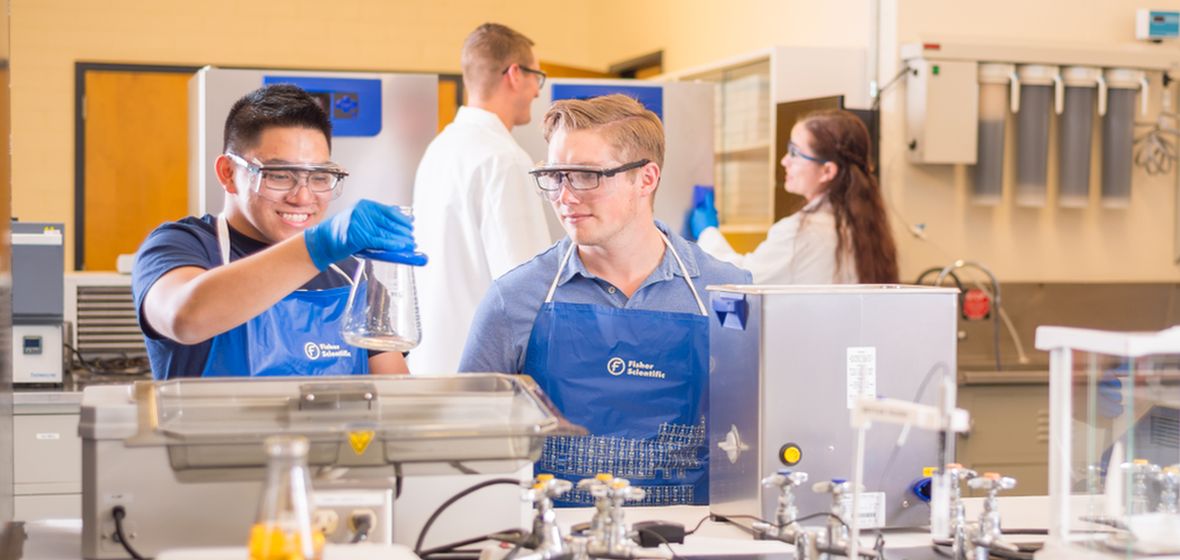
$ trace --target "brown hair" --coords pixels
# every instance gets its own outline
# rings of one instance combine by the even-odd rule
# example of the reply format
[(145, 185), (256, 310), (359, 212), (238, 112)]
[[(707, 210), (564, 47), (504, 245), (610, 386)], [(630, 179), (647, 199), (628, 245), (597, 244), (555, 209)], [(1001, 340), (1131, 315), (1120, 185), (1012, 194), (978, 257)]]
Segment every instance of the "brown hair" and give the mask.
[(464, 43), (461, 56), (461, 63), (464, 85), (467, 89), (482, 97), (490, 95), (506, 69), (513, 64), (526, 65), (532, 64), (532, 47), (534, 42), (522, 34), (506, 26), (495, 23), (484, 23), (469, 34)]
[(869, 134), (863, 122), (852, 113), (841, 110), (826, 110), (808, 114), (800, 122), (813, 137), (811, 149), (817, 157), (837, 164), (838, 171), (826, 190), (828, 200), (833, 207), (838, 238), (836, 251), (837, 263), (841, 262), (846, 240), (851, 240), (852, 249), (858, 281), (862, 283), (897, 283), (899, 279), (896, 247), (889, 225), (879, 185), (872, 173)]
[(557, 130), (581, 130), (598, 129), (623, 163), (645, 159), (649, 160), (662, 168), (665, 149), (664, 129), (659, 118), (635, 99), (621, 94), (613, 94), (589, 99), (568, 99), (555, 102), (545, 114), (543, 125), (544, 138), (547, 142)]

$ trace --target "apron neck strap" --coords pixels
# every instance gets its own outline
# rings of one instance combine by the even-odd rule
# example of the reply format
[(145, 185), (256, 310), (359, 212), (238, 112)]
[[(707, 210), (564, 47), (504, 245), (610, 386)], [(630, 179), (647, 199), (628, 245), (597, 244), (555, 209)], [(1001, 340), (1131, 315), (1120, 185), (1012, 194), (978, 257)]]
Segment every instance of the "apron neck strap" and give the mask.
[[(224, 212), (218, 214), (216, 221), (217, 237), (222, 265), (229, 264), (231, 255), (230, 248), (230, 237), (228, 223), (224, 216)], [(346, 279), (350, 285), (354, 283), (353, 278), (336, 265), (332, 264), (330, 268)]]
[[(671, 254), (679, 267), (686, 282), (698, 306), (701, 315), (708, 317), (707, 311), (682, 260), (672, 245), (667, 237), (662, 231), (658, 231), (661, 239)], [(549, 289), (544, 303), (551, 303), (562, 273), (567, 265), (576, 246), (572, 239), (570, 245), (563, 257), (558, 267), (557, 272), (553, 280)]]
[(227, 220), (223, 212), (216, 217), (217, 234), (222, 266), (230, 263), (230, 238)]
[(659, 233), (665, 245), (677, 263), (688, 286), (697, 304), (701, 315), (708, 317), (707, 311), (702, 301), (682, 260), (665, 234), (661, 231)]

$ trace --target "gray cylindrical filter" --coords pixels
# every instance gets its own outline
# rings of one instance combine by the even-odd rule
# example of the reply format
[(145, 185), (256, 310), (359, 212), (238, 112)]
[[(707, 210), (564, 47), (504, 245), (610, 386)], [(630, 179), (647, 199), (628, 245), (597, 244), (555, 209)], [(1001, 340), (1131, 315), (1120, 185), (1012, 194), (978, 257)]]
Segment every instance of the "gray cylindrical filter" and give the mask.
[(979, 112), (977, 160), (973, 170), (973, 203), (993, 206), (999, 203), (1002, 195), (1005, 136), (1005, 120), (1008, 112), (1009, 100), (1008, 89), (1015, 66), (1009, 64), (983, 63), (979, 67)]
[(1126, 206), (1129, 202), (1132, 171), (1133, 131), (1136, 90), (1110, 88), (1108, 92), (1107, 108), (1102, 125), (1103, 144), (1102, 157), (1102, 196), (1104, 205), (1113, 207)]
[(1065, 87), (1064, 111), (1060, 122), (1058, 164), (1059, 174), (1059, 205), (1065, 207), (1084, 207), (1088, 204), (1091, 162), (1091, 143), (1096, 89), (1092, 87)]
[(1132, 176), (1133, 132), (1136, 107), (1136, 95), (1142, 88), (1144, 105), (1140, 109), (1146, 112), (1147, 89), (1148, 83), (1143, 71), (1121, 68), (1113, 68), (1105, 71), (1106, 95), (1105, 101), (1100, 94), (1099, 111), (1102, 116), (1102, 178), (1101, 193), (1103, 206), (1117, 208), (1129, 206)]
[(1047, 85), (1026, 85), (1021, 85), (1020, 108), (1017, 114), (1016, 193), (1016, 204), (1023, 206), (1043, 206), (1046, 198), (1049, 132), (1050, 120), (1054, 103), (1054, 87)]

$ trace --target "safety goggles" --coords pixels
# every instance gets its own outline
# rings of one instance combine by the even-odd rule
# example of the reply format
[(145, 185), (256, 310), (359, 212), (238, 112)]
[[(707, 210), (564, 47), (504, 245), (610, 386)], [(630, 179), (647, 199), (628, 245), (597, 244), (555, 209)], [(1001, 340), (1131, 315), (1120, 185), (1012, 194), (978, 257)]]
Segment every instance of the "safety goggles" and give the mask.
[(594, 190), (599, 186), (603, 177), (612, 177), (620, 173), (639, 168), (651, 162), (647, 159), (643, 159), (611, 168), (580, 165), (541, 165), (529, 171), (541, 192), (551, 200), (556, 200), (560, 195), (561, 188), (563, 184), (574, 192), (582, 192)]
[(787, 155), (794, 159), (800, 158), (812, 162), (819, 164), (823, 164), (829, 161), (806, 153), (805, 153), (795, 144), (792, 142), (788, 143)]
[(226, 152), (226, 156), (232, 161), (241, 166), (249, 173), (257, 177), (252, 190), (266, 198), (277, 201), (287, 198), (294, 194), (300, 185), (305, 185), (312, 194), (320, 198), (330, 200), (337, 198), (342, 192), (341, 181), (350, 174), (335, 163), (317, 164), (263, 164), (256, 160), (251, 162), (232, 152)]

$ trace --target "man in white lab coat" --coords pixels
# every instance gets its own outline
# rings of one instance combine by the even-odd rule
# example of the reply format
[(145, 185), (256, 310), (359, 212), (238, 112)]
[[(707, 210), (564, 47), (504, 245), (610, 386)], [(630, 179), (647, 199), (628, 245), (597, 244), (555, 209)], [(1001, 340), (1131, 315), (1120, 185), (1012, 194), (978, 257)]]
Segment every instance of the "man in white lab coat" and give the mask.
[(464, 43), (461, 63), (468, 104), (460, 108), (455, 118), (430, 144), (418, 168), (414, 189), (415, 234), (420, 251), (432, 256), (429, 264), (416, 272), (423, 343), (409, 355), (410, 370), (417, 374), (456, 373), (473, 314), (493, 280), (550, 246), (543, 204), (528, 173), (533, 163), (511, 135), (511, 128), (529, 123), (531, 103), (538, 95), (546, 76), (539, 69), (530, 39), (505, 26), (488, 22), (471, 33)]

